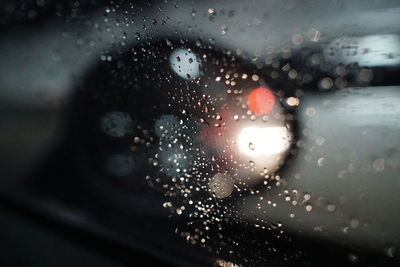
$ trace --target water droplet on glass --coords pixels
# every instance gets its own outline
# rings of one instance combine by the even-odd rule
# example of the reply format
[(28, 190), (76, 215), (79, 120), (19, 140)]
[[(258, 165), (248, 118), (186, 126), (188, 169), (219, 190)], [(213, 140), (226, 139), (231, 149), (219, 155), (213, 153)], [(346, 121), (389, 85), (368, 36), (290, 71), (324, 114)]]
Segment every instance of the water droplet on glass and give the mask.
[(322, 167), (325, 163), (325, 158), (324, 157), (320, 157), (317, 161), (318, 166)]
[(255, 149), (255, 145), (254, 144), (250, 142), (249, 145), (248, 145), (250, 150), (254, 150)]
[(312, 206), (310, 205), (306, 205), (305, 209), (306, 209), (307, 212), (311, 212), (312, 210)]
[(389, 247), (386, 249), (386, 253), (388, 257), (393, 258), (396, 256), (396, 251), (395, 247)]

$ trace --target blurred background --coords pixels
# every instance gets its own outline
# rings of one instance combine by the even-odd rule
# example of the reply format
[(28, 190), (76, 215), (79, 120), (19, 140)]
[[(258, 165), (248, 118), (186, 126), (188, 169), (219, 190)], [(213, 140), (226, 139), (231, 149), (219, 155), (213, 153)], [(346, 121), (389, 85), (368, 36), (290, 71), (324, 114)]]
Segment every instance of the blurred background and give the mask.
[(0, 9), (0, 213), (0, 263), (5, 266), (159, 266), (395, 266), (399, 264), (400, 234), (398, 227), (400, 220), (400, 137), (399, 79), (400, 55), (400, 7), (398, 1), (273, 1), (98, 1), (19, 0), (4, 2)]

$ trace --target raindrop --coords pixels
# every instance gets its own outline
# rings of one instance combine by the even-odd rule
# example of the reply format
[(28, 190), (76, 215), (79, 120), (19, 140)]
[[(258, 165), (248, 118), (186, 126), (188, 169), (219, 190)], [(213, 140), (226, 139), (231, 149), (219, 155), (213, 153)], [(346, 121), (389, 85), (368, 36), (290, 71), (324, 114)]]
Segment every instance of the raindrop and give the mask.
[(310, 39), (310, 41), (314, 42), (318, 42), (320, 38), (320, 33), (321, 35), (320, 31), (319, 31), (315, 29), (310, 29), (307, 34), (309, 39)]
[(292, 107), (298, 106), (300, 103), (300, 102), (299, 98), (295, 97), (288, 97), (286, 100), (287, 105), (291, 106)]
[(386, 249), (386, 253), (388, 257), (393, 258), (394, 258), (396, 254), (396, 250), (395, 247), (391, 246), (393, 247), (389, 247)]
[(255, 145), (253, 143), (249, 142), (249, 148), (250, 150), (254, 150), (255, 149)]
[(316, 139), (316, 141), (317, 145), (321, 146), (322, 145), (325, 143), (325, 138), (321, 136), (318, 136)]
[(325, 162), (325, 158), (324, 157), (320, 157), (317, 161), (318, 166), (322, 167), (323, 166)]
[(141, 38), (140, 34), (136, 32), (134, 35), (134, 37), (138, 42)]

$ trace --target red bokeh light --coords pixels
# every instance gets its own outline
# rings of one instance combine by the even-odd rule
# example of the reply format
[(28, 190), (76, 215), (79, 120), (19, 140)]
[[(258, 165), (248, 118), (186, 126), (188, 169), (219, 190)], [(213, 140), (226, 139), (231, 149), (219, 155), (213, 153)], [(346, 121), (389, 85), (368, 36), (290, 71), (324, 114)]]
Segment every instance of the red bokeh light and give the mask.
[(255, 114), (258, 115), (264, 115), (269, 113), (273, 108), (275, 102), (275, 98), (273, 94), (270, 89), (264, 88), (255, 88), (249, 95), (247, 101), (248, 108)]

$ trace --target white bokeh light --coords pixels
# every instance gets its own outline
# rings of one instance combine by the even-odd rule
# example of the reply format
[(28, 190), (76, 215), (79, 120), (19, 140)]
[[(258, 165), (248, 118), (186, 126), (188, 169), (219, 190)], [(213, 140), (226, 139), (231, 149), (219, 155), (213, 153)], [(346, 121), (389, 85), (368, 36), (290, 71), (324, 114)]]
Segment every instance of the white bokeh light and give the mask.
[(190, 80), (199, 77), (201, 73), (200, 68), (201, 62), (199, 58), (191, 50), (185, 49), (180, 48), (173, 51), (169, 58), (170, 65), (172, 69), (176, 74), (185, 79)]
[(249, 156), (266, 155), (272, 155), (285, 152), (289, 149), (291, 140), (291, 136), (289, 130), (285, 127), (245, 127), (240, 133), (238, 137), (238, 144), (240, 151), (244, 153)]

